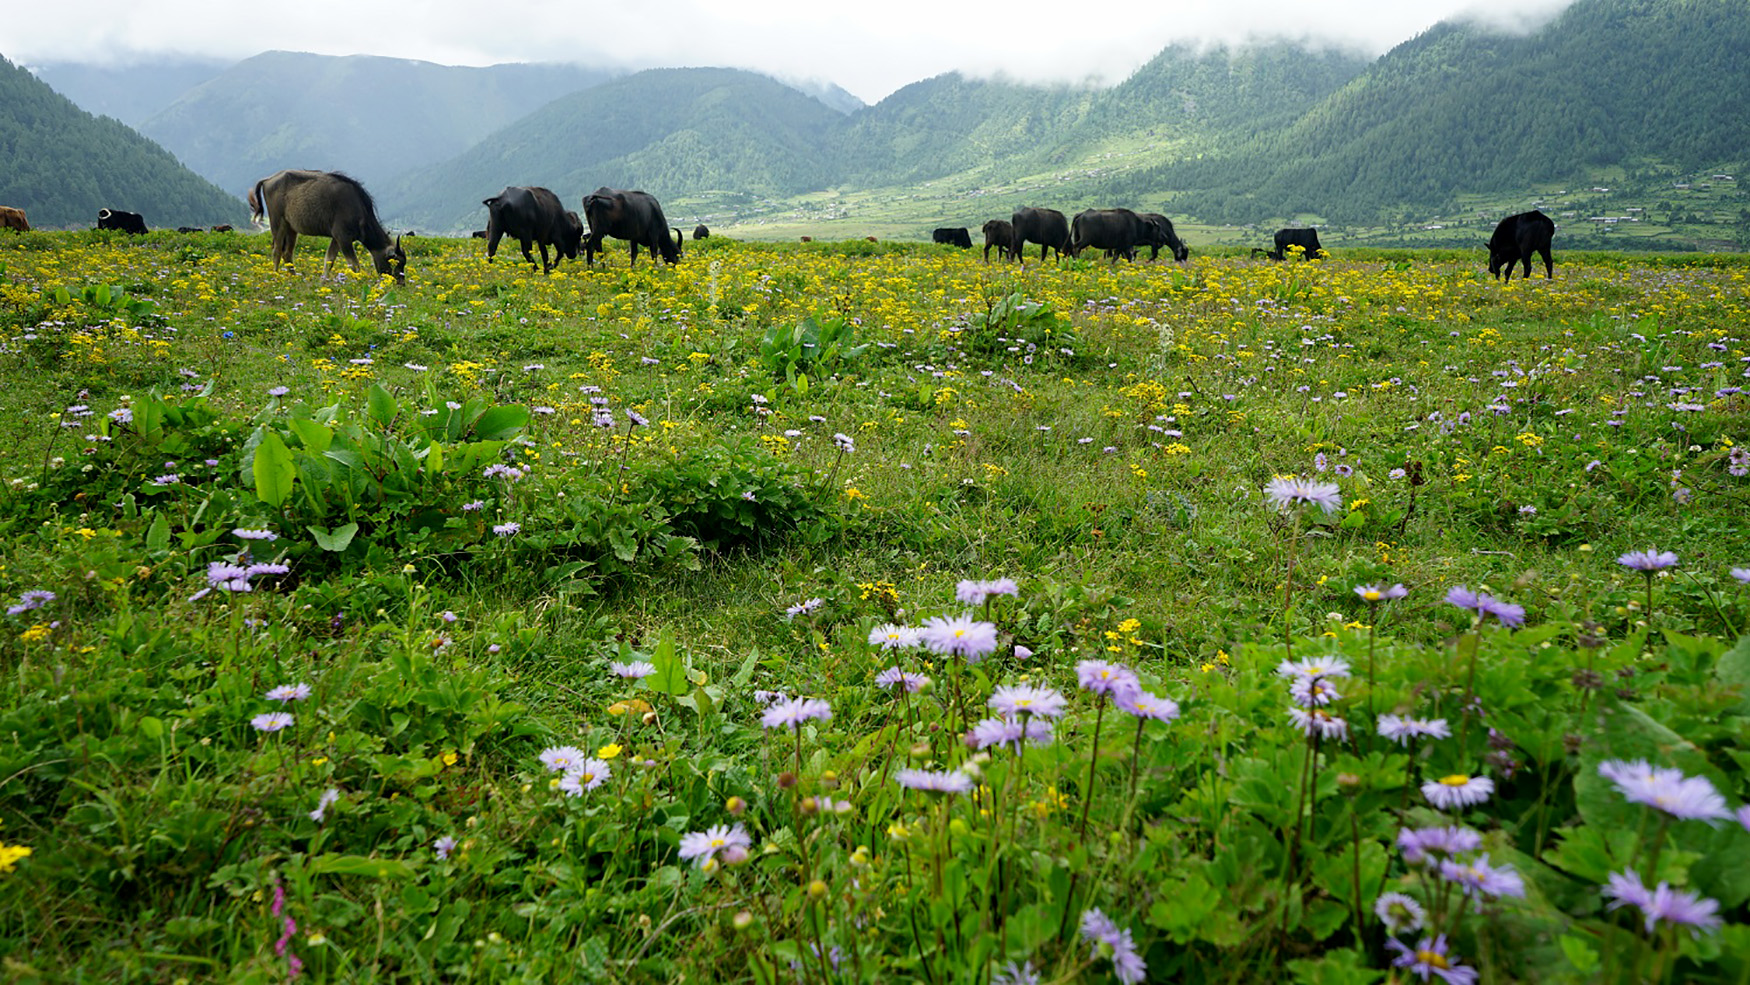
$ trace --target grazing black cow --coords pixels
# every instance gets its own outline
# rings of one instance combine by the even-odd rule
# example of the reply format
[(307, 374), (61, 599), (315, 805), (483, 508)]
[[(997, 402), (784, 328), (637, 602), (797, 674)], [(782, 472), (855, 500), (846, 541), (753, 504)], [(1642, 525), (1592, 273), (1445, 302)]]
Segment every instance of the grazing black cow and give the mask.
[(1138, 242), (1138, 246), (1147, 245), (1151, 248), (1150, 261), (1157, 259), (1161, 248), (1167, 247), (1176, 262), (1183, 263), (1189, 258), (1189, 248), (1177, 235), (1170, 219), (1158, 213), (1143, 213), (1140, 217), (1148, 226), (1148, 239)]
[(703, 224), (698, 224), (693, 231), (692, 238), (696, 241), (706, 239), (710, 237), (710, 230)]
[(1022, 207), (1015, 211), (1012, 217), (1012, 240), (1011, 255), (1017, 259), (1023, 259), (1024, 247), (1029, 242), (1041, 244), (1041, 260), (1046, 259), (1049, 250), (1056, 250), (1060, 258), (1067, 253), (1073, 256), (1069, 223), (1063, 213), (1057, 210)]
[(1523, 262), (1523, 277), (1530, 278), (1531, 262), (1534, 254), (1541, 254), (1546, 270), (1546, 278), (1553, 279), (1552, 241), (1556, 226), (1553, 220), (1537, 209), (1529, 212), (1508, 216), (1498, 224), (1488, 244), (1490, 254), (1488, 268), (1491, 274), (1509, 282), (1515, 265)]
[(957, 228), (944, 227), (934, 229), (932, 233), (932, 239), (934, 243), (956, 246), (963, 249), (973, 248), (969, 232), (965, 227)]
[(372, 197), (357, 180), (341, 173), (303, 170), (283, 170), (257, 182), (248, 195), (253, 221), (259, 223), (264, 214), (272, 231), (272, 254), (276, 272), (283, 261), (290, 267), (298, 235), (330, 237), (323, 272), (325, 279), (337, 255), (343, 253), (355, 272), (361, 269), (353, 244), (362, 243), (370, 255), (377, 273), (390, 275), (399, 283), (404, 283), (407, 258), (399, 240), (391, 240), (379, 220)]
[(588, 222), (589, 234), (585, 244), (586, 262), (593, 264), (594, 254), (602, 249), (602, 240), (609, 236), (630, 242), (630, 263), (635, 265), (639, 245), (645, 245), (654, 257), (659, 255), (670, 264), (677, 264), (681, 257), (682, 235), (675, 228), (673, 240), (669, 238), (670, 228), (660, 205), (654, 197), (642, 191), (612, 189), (603, 187), (583, 199), (584, 213)]
[(217, 233), (224, 233), (234, 231), (233, 226), (229, 224), (219, 224), (211, 227), (211, 231)]
[(471, 238), (483, 239), (487, 238), (487, 230), (475, 230), (470, 233)]
[(1070, 254), (1073, 258), (1089, 247), (1105, 250), (1113, 263), (1120, 256), (1133, 261), (1136, 245), (1146, 245), (1158, 236), (1155, 227), (1132, 210), (1119, 208), (1115, 209), (1090, 209), (1077, 214), (1072, 223)]
[(1283, 228), (1274, 233), (1274, 249), (1266, 253), (1274, 260), (1282, 261), (1288, 258), (1290, 246), (1300, 246), (1300, 259), (1311, 260), (1319, 258), (1324, 251), (1318, 237), (1317, 230), (1312, 228)]
[(1013, 224), (1008, 220), (994, 219), (986, 222), (982, 228), (985, 240), (984, 253), (984, 261), (988, 263), (990, 252), (993, 247), (998, 250), (999, 259), (1003, 259), (1011, 255), (1014, 248)]
[(203, 231), (200, 227), (180, 226), (175, 230), (180, 234), (198, 233)]
[(141, 214), (104, 208), (99, 210), (97, 228), (101, 230), (118, 230), (129, 234), (140, 235), (146, 234), (148, 230)]
[[(547, 188), (536, 186), (508, 186), (496, 196), (483, 200), (489, 211), (487, 234), (487, 260), (492, 261), (502, 236), (509, 235), (518, 242), (526, 262), (535, 265), (530, 246), (538, 244), (541, 257), (540, 267), (544, 275), (559, 265), (561, 258), (577, 259), (584, 235), (583, 224), (575, 212), (565, 210), (560, 199)], [(548, 246), (554, 247), (555, 254), (549, 264)]]
[(799, 237), (799, 241), (803, 243), (808, 243), (813, 241), (812, 236), (804, 235)]

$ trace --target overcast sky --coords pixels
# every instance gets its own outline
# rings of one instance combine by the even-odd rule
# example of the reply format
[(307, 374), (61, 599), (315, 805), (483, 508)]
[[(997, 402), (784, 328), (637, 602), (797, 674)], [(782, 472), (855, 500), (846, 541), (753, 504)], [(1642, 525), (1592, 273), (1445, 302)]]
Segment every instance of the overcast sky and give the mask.
[(1163, 47), (1177, 41), (1242, 41), (1255, 38), (1310, 39), (1379, 54), (1443, 19), (1475, 17), (1509, 27), (1531, 27), (1548, 19), (1573, 0), (1518, 0), (1512, 12), (1484, 13), (1481, 0), (1000, 0), (646, 0), (637, 3), (566, 0), (292, 0), (278, 5), (218, 4), (210, 0), (0, 0), (0, 54), (17, 63), (138, 61), (164, 54), (239, 58), (274, 49), (331, 54), (373, 54), (468, 66), (517, 61), (565, 61), (625, 68), (711, 66), (749, 68), (792, 79), (832, 81), (871, 103), (901, 86), (952, 70), (1032, 81), (1119, 81)]

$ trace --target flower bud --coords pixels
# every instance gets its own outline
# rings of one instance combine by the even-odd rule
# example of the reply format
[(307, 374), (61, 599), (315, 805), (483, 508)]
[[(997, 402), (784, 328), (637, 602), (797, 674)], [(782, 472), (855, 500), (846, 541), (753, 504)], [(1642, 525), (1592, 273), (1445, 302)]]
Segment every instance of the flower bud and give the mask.
[(738, 930), (744, 930), (751, 926), (754, 919), (753, 915), (748, 910), (743, 910), (736, 913), (732, 920), (734, 928)]
[(779, 774), (777, 783), (780, 789), (787, 790), (792, 788), (797, 784), (798, 780), (796, 774), (788, 771), (784, 771)]
[(730, 845), (718, 852), (717, 857), (721, 859), (723, 864), (732, 866), (741, 864), (747, 861), (750, 856), (749, 852), (745, 847), (738, 845)]
[(810, 882), (807, 887), (807, 893), (810, 899), (817, 901), (823, 899), (827, 893), (828, 889), (827, 884), (818, 878)]
[(745, 813), (747, 807), (747, 803), (741, 796), (730, 796), (724, 805), (730, 815), (738, 817)]

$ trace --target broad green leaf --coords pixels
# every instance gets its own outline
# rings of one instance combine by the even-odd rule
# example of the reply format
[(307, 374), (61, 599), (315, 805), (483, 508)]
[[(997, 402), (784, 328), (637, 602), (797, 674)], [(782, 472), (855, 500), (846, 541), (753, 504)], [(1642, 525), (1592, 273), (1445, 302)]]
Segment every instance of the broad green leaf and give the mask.
[(392, 395), (379, 384), (374, 383), (367, 392), (367, 414), (370, 419), (381, 427), (386, 428), (393, 422), (398, 411), (397, 403)]
[(328, 449), (333, 439), (333, 432), (327, 427), (309, 418), (292, 418), (287, 422), (290, 429), (310, 454), (320, 455)]
[(313, 525), (306, 528), (312, 535), (323, 550), (333, 552), (346, 551), (360, 527), (355, 521), (336, 528), (331, 532)]
[(519, 405), (504, 405), (491, 408), (481, 415), (475, 425), (475, 433), (478, 438), (484, 440), (507, 440), (517, 436), (530, 420), (530, 415), (527, 409)]
[(168, 548), (170, 534), (168, 520), (164, 514), (158, 513), (147, 531), (146, 540), (148, 551), (155, 553), (164, 551)]
[(688, 679), (683, 659), (677, 651), (673, 639), (668, 630), (664, 630), (657, 646), (651, 656), (651, 662), (656, 669), (656, 673), (644, 679), (646, 686), (655, 691), (676, 696), (687, 695), (691, 690), (692, 686)]
[(275, 431), (267, 431), (256, 451), (253, 464), (256, 494), (263, 503), (276, 508), (283, 506), (290, 496), (296, 472), (290, 451)]

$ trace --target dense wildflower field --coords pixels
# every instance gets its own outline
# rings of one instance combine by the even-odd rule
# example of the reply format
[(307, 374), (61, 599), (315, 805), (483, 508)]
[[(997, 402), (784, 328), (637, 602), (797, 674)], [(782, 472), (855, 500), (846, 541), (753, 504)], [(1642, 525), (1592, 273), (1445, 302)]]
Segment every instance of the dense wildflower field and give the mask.
[(1750, 476), (1750, 260), (1558, 253), (1556, 279), (1491, 281), (1476, 254), (1372, 252), (1281, 264), (1197, 252), (1190, 263), (981, 263), (975, 252), (901, 243), (693, 243), (679, 267), (568, 264), (547, 277), (471, 241), (413, 238), (407, 285), (346, 272), (322, 281), (319, 250), (276, 275), (265, 235), (32, 234), (0, 238), (0, 594), (0, 966), (7, 981), (1046, 982), (1666, 982), (1750, 980)]

